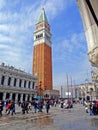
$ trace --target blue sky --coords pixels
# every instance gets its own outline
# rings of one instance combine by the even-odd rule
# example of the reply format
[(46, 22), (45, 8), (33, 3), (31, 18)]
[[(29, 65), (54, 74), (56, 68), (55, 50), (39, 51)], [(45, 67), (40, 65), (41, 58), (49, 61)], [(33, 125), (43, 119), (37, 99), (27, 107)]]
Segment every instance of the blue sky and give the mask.
[(35, 30), (35, 25), (40, 15), (41, 9), (43, 5), (45, 9), (45, 10), (49, 23), (51, 27), (52, 39), (52, 55), (53, 77), (53, 86), (57, 86), (66, 85), (66, 74), (68, 74), (73, 80), (74, 82), (79, 84), (84, 82), (87, 77), (90, 81), (90, 74), (91, 66), (88, 60), (87, 51), (87, 43), (85, 37), (84, 30), (79, 10), (77, 5), (76, 0), (13, 0), (15, 1), (9, 0), (0, 0), (0, 63), (4, 62), (6, 65), (10, 65), (23, 70), (30, 73), (32, 72), (32, 67), (33, 45), (33, 33)]

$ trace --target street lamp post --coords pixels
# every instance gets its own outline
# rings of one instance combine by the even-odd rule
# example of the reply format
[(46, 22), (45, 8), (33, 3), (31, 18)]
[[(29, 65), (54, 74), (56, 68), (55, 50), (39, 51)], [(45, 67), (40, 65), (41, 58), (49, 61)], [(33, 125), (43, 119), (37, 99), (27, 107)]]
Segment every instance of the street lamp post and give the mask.
[(62, 93), (63, 91), (62, 92), (63, 88), (61, 85), (61, 100), (63, 97)]
[(88, 93), (88, 79), (85, 79), (85, 84), (86, 90)]
[(39, 84), (40, 88), (39, 87), (40, 90), (40, 103), (41, 101), (41, 86), (42, 82), (40, 80), (40, 86)]
[(91, 101), (92, 103), (92, 100), (93, 88), (90, 88), (90, 91)]
[(85, 79), (85, 91), (86, 95), (85, 99), (88, 100), (88, 92), (89, 94), (88, 89), (88, 79)]
[(44, 89), (44, 102), (45, 100), (47, 94), (46, 89), (47, 91), (47, 86), (45, 86)]
[(68, 79), (68, 74), (67, 76), (67, 83), (68, 95), (68, 102), (69, 100), (69, 90)]
[(42, 89), (41, 88), (42, 82), (40, 80), (39, 88), (40, 86), (39, 90), (40, 88), (40, 101), (38, 105), (39, 105), (39, 112), (42, 112), (42, 101), (41, 103), (42, 92), (41, 94)]
[(71, 83), (72, 95), (72, 102), (73, 100), (73, 89), (72, 80), (72, 76), (71, 78)]

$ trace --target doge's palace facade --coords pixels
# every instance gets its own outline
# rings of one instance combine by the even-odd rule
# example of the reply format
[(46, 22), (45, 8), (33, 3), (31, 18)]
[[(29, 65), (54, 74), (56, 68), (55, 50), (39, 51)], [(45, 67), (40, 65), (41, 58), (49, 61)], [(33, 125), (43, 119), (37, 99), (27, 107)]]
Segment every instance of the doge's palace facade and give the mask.
[(4, 100), (8, 99), (16, 101), (15, 102), (19, 101), (23, 102), (21, 101), (30, 101), (36, 96), (36, 92), (35, 88), (37, 81), (37, 77), (32, 75), (33, 74), (29, 74), (21, 70), (14, 68), (16, 67), (10, 66), (5, 66), (5, 65), (3, 62), (0, 66), (0, 100)]

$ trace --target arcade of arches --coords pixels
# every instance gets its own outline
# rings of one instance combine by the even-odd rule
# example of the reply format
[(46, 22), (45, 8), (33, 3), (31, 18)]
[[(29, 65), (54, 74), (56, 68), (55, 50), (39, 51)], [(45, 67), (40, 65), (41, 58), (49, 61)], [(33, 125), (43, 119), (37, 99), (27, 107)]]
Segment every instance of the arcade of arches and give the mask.
[(6, 66), (3, 64), (1, 64), (0, 67), (0, 100), (4, 100), (8, 99), (16, 101), (30, 101), (35, 97), (37, 93), (35, 89), (35, 88), (37, 81), (37, 77), (27, 73), (23, 71), (17, 69), (11, 66), (12, 67)]

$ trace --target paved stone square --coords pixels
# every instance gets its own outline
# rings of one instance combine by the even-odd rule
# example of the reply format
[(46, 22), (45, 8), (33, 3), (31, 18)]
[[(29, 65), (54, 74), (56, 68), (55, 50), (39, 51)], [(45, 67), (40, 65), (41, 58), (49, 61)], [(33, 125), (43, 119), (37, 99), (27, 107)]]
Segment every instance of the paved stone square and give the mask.
[(45, 110), (44, 109), (43, 113), (34, 113), (30, 112), (29, 114), (21, 115), (23, 114), (19, 113), (13, 116), (6, 116), (0, 117), (0, 130), (98, 130), (98, 116), (90, 116), (89, 113), (85, 113), (84, 106), (80, 105), (81, 104), (77, 104), (73, 106), (75, 107), (71, 109), (62, 109), (58, 107), (60, 106), (55, 107), (51, 107), (49, 114), (46, 114)]

